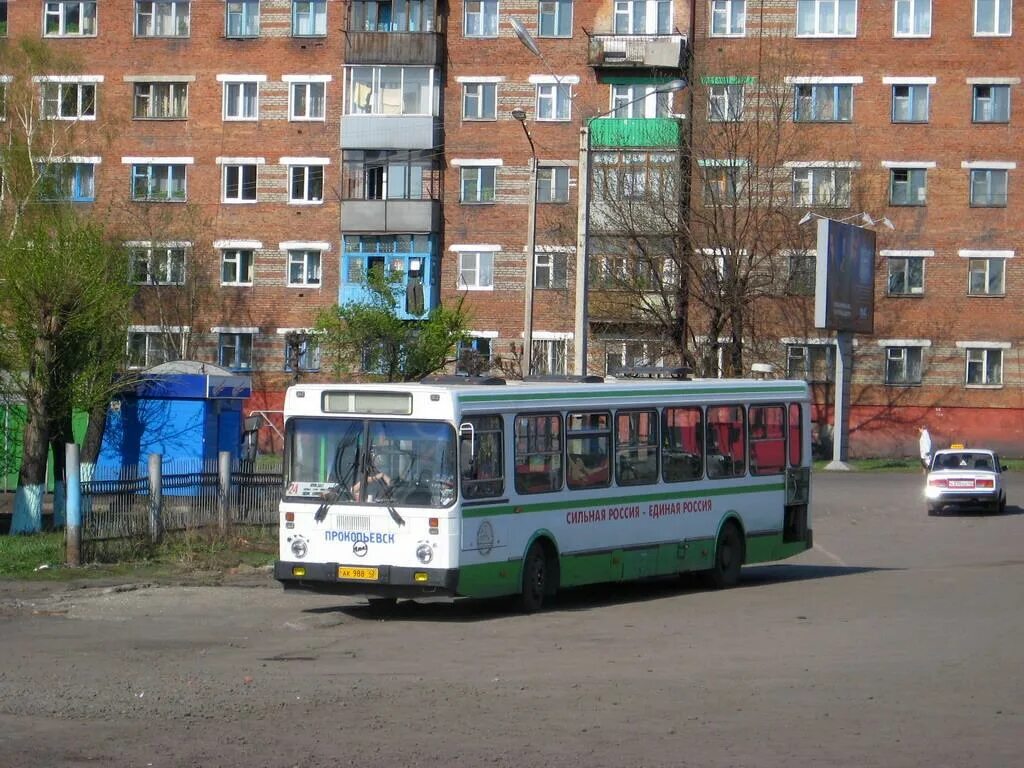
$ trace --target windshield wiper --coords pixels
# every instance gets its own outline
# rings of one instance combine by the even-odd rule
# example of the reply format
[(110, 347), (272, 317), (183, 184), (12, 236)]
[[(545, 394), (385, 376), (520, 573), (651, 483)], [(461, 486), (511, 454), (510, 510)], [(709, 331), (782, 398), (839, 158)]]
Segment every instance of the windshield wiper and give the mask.
[[(352, 464), (346, 471), (345, 475), (339, 478), (335, 485), (327, 490), (323, 495), (321, 504), (314, 515), (314, 521), (321, 522), (325, 519), (330, 506), (343, 499), (353, 500), (351, 489), (356, 469), (359, 464), (359, 451), (357, 446), (355, 459)], [(337, 465), (344, 452), (355, 443), (356, 439), (352, 438), (344, 441), (337, 446), (335, 457), (335, 471), (337, 475)]]

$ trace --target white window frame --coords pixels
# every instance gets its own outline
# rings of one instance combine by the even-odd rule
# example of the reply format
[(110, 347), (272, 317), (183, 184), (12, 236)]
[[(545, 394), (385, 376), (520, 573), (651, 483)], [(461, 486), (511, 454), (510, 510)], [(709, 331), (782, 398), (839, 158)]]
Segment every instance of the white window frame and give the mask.
[[(254, 282), (256, 248), (261, 247), (261, 243), (223, 244), (214, 243), (215, 247), (219, 246), (221, 257), (220, 284), (224, 286), (251, 286)], [(234, 280), (225, 280), (225, 270), (228, 266), (232, 269)]]
[[(974, 0), (973, 25), (973, 34), (980, 37), (1001, 36), (1010, 36), (1012, 32), (1012, 0)], [(990, 3), (992, 14), (990, 19), (981, 19), (982, 3)], [(984, 27), (983, 22), (987, 22)]]
[[(77, 121), (93, 121), (97, 120), (98, 86), (105, 78), (101, 76), (37, 76), (33, 79), (40, 87), (40, 118), (46, 120)], [(65, 114), (64, 109), (74, 88), (74, 96), (72, 100), (74, 107), (74, 114)]]
[[(889, 192), (889, 204), (893, 206), (905, 207), (922, 206), (927, 205), (927, 172), (930, 167), (934, 167), (934, 163), (929, 164), (895, 163), (883, 162), (883, 166), (887, 167), (890, 173)], [(902, 200), (898, 199), (896, 193), (897, 189), (907, 191)], [(898, 178), (905, 175), (905, 179)]]
[[(131, 165), (130, 179), (131, 183), (131, 200), (139, 202), (187, 202), (187, 166), (193, 164), (194, 159), (190, 157), (172, 158), (140, 157), (122, 157), (122, 164)], [(153, 181), (164, 176), (168, 179), (167, 189), (177, 189), (174, 183), (179, 175), (181, 194), (164, 197), (154, 195), (153, 191), (156, 187)], [(136, 196), (137, 186), (141, 179), (146, 181), (147, 194), (143, 196)], [(180, 174), (176, 169), (180, 169)]]
[[(259, 121), (260, 82), (266, 82), (266, 76), (262, 75), (237, 76), (231, 75), (218, 75), (217, 80), (223, 84), (223, 98), (222, 119), (226, 122)], [(251, 110), (246, 108), (251, 102)]]
[[(891, 93), (892, 97), (891, 116), (891, 123), (898, 124), (914, 123), (918, 124), (930, 122), (930, 82), (898, 82), (892, 84)], [(918, 106), (923, 98), (924, 103), (923, 110), (923, 116), (918, 116)], [(901, 114), (905, 113), (907, 117), (899, 117), (897, 112)], [(898, 107), (904, 104), (906, 105), (905, 109)], [(906, 95), (901, 94), (905, 88)]]
[[(489, 205), (497, 202), (497, 166), (492, 164), (468, 165), (460, 167), (460, 203), (472, 205)], [(467, 197), (467, 188), (471, 188), (475, 186), (476, 194)], [(489, 181), (489, 186), (485, 182)]]
[[(534, 266), (534, 287), (538, 290), (565, 290), (568, 286), (568, 272), (570, 249), (551, 247), (537, 247), (535, 251)], [(556, 279), (560, 274), (561, 280)]]
[[(133, 120), (183, 120), (188, 118), (188, 96), (189, 84), (187, 80), (173, 81), (150, 80), (133, 82)], [(168, 114), (154, 114), (159, 106), (165, 103), (172, 109)], [(173, 114), (173, 108), (174, 104), (183, 104), (183, 110), (181, 114)], [(146, 104), (148, 114), (139, 114), (138, 108), (140, 103)], [(166, 99), (161, 92), (166, 89), (167, 93)], [(143, 89), (147, 89), (149, 93), (142, 93)], [(183, 90), (183, 95), (176, 93)]]
[[(187, 277), (187, 263), (192, 246), (192, 242), (164, 242), (136, 241), (125, 243), (130, 253), (130, 279), (133, 284), (142, 285), (184, 285)], [(140, 281), (138, 268), (140, 264), (145, 267), (145, 276)]]
[[(476, 247), (466, 246), (451, 248), (457, 253), (457, 290), (480, 291), (494, 291), (495, 256), (498, 251), (497, 247)], [(466, 276), (472, 277), (470, 281)]]
[[(304, 288), (313, 287), (320, 287), (322, 283), (323, 250), (315, 248), (292, 248), (287, 251), (288, 264), (286, 274), (287, 286)], [(293, 279), (298, 266), (299, 280)]]
[[(1004, 351), (1011, 348), (1010, 342), (956, 341), (956, 347), (965, 351), (965, 388), (998, 388), (1003, 386), (1003, 373)], [(976, 381), (971, 381), (973, 368)], [(995, 377), (991, 375), (991, 368), (995, 368)], [(996, 358), (994, 367), (990, 358)]]
[(531, 349), (531, 360), (534, 373), (538, 375), (565, 375), (567, 371), (567, 362), (568, 334), (554, 333), (537, 331), (533, 333)]
[(932, 0), (894, 0), (894, 17), (893, 36), (898, 38), (903, 37), (930, 37), (932, 21)]
[[(284, 157), (280, 159), (281, 164), (287, 166), (288, 203), (292, 205), (323, 205), (326, 189), (326, 172), (325, 168), (329, 163), (329, 158), (312, 158)], [(319, 190), (316, 190), (315, 178), (319, 174)], [(300, 187), (300, 193), (295, 195), (297, 181)], [(314, 194), (318, 191), (319, 195)]]
[[(1010, 122), (1012, 89), (1010, 83), (980, 82), (972, 83), (972, 122), (980, 124), (1006, 124)], [(1005, 104), (1005, 114), (997, 114), (997, 108)], [(988, 89), (988, 95), (980, 95), (983, 89)], [(1005, 98), (999, 98), (996, 93), (1005, 93)], [(988, 111), (992, 116), (987, 119), (983, 113)], [(980, 108), (980, 105), (987, 105), (987, 109)]]
[[(437, 85), (440, 73), (435, 67), (372, 64), (345, 66), (345, 83), (346, 93), (344, 105), (344, 115), (377, 116), (433, 116), (438, 108), (439, 93)], [(418, 110), (405, 111), (409, 102), (406, 97), (406, 72), (427, 72), (428, 96), (425, 105), (421, 99), (416, 99)], [(393, 111), (385, 98), (389, 90), (400, 95), (401, 103), (399, 111)], [(398, 88), (391, 87), (392, 80), (389, 76), (396, 72), (400, 73), (400, 84)], [(368, 70), (370, 75), (369, 82), (364, 79), (357, 79), (357, 75), (365, 75)]]
[[(793, 94), (794, 102), (793, 121), (797, 123), (848, 123), (853, 121), (853, 111), (854, 83), (848, 82), (795, 82)], [(831, 104), (831, 114), (826, 116), (822, 105)], [(801, 91), (806, 92), (809, 88), (810, 96), (802, 96)], [(809, 104), (809, 110), (801, 109), (803, 104)]]
[[(134, 370), (148, 368), (158, 364), (183, 358), (187, 334), (191, 331), (189, 326), (140, 326), (129, 326), (127, 330), (126, 349), (127, 368)], [(143, 341), (143, 350), (141, 363), (132, 362), (133, 347), (132, 343), (133, 337)], [(174, 357), (162, 353), (169, 351), (163, 342), (173, 335), (179, 337), (176, 347), (169, 350)], [(154, 349), (156, 339), (161, 339), (160, 349)]]
[[(926, 265), (928, 257), (934, 256), (934, 251), (928, 250), (883, 250), (879, 254), (887, 260), (886, 271), (886, 295), (890, 297), (896, 297), (919, 296), (924, 295), (926, 280)], [(892, 290), (894, 275), (902, 275), (905, 290), (900, 291)], [(920, 270), (915, 270), (912, 266), (920, 262)], [(915, 273), (919, 274), (919, 285), (914, 278)]]
[[(135, 36), (141, 38), (158, 37), (163, 38), (190, 37), (190, 0), (135, 0), (135, 22), (134, 26)], [(166, 19), (174, 31), (168, 33), (158, 32), (158, 19)], [(158, 15), (157, 12), (164, 9), (169, 10), (169, 15)], [(144, 19), (148, 19), (148, 23), (144, 23)]]
[[(570, 166), (564, 165), (545, 164), (542, 162), (538, 164), (537, 175), (537, 203), (542, 204), (559, 204), (568, 203), (570, 199), (570, 190), (573, 183)], [(564, 189), (564, 196), (560, 193)]]
[[(924, 361), (924, 344), (914, 344), (888, 343), (884, 345), (885, 359), (883, 382), (886, 386), (917, 386), (922, 385)], [(895, 377), (891, 375), (895, 368), (903, 374)], [(916, 356), (916, 361), (912, 359)]]
[(568, 83), (536, 83), (535, 114), (535, 120), (539, 122), (566, 122), (572, 120), (572, 85)]
[[(969, 203), (971, 207), (1005, 208), (1008, 202), (1009, 180), (1009, 171), (1015, 169), (1016, 163), (973, 163), (963, 162), (962, 167), (969, 169)], [(980, 190), (985, 195), (977, 195)]]
[[(854, 166), (850, 165), (819, 164), (805, 164), (803, 165), (792, 165), (793, 205), (797, 207), (818, 207), (849, 208), (851, 200), (851, 190)], [(822, 185), (829, 185), (833, 191), (832, 199), (827, 201), (820, 198), (817, 192)], [(846, 175), (845, 179), (840, 178), (842, 174)]]
[[(613, 11), (613, 35), (666, 35), (671, 33), (673, 28), (673, 3), (669, 0), (614, 0)], [(642, 13), (637, 12), (638, 7), (642, 7)]]
[[(251, 329), (216, 328), (212, 331), (218, 334), (217, 343), (217, 360), (219, 365), (230, 370), (253, 370), (253, 354), (255, 338), (257, 331)], [(224, 352), (228, 349), (233, 350), (232, 359), (230, 362), (224, 360)], [(225, 344), (229, 339), (233, 341), (231, 345)]]
[(712, 0), (711, 7), (710, 37), (745, 37), (746, 7), (746, 0)]
[[(97, 0), (47, 0), (43, 7), (43, 36), (48, 38), (61, 37), (93, 37), (97, 35)], [(80, 29), (76, 32), (68, 31), (69, 17), (72, 8), (77, 9)], [(56, 22), (56, 31), (48, 31), (48, 23), (53, 18)]]
[[(462, 120), (467, 121), (495, 121), (497, 117), (497, 81), (466, 81), (462, 83), (463, 89)], [(490, 95), (490, 112), (487, 108), (488, 100), (488, 91)]]
[(672, 116), (673, 93), (658, 91), (658, 85), (652, 84), (612, 84), (610, 91), (610, 103), (611, 116), (617, 118), (656, 118)]
[(466, 0), (464, 4), (463, 27), (463, 35), (467, 38), (492, 38), (498, 36), (499, 16), (499, 0)]
[[(225, 37), (231, 39), (248, 39), (260, 37), (260, 0), (225, 0)], [(232, 31), (232, 19), (238, 19), (239, 30)], [(251, 12), (255, 7), (255, 13)]]
[[(538, 10), (537, 37), (544, 38), (572, 38), (573, 13), (575, 0), (540, 0)], [(553, 23), (553, 31), (545, 32), (545, 19), (550, 19)]]
[(745, 87), (743, 83), (727, 83), (727, 84), (708, 85), (708, 120), (714, 122), (738, 122), (743, 120), (744, 106), (744, 95)]
[[(277, 328), (277, 335), (284, 337), (283, 349), (285, 358), (282, 370), (289, 372), (312, 372), (321, 370), (321, 347), (313, 329), (307, 328)], [(288, 335), (296, 332), (301, 334), (301, 341), (298, 352), (297, 368), (293, 368), (291, 364)]]
[[(286, 76), (282, 79), (288, 83), (288, 89), (289, 99), (288, 108), (289, 122), (325, 122), (327, 107), (327, 84), (333, 78), (329, 75), (320, 75), (316, 76)], [(297, 111), (300, 104), (305, 106), (301, 114)], [(318, 99), (315, 93), (316, 89), (320, 91)], [(320, 109), (314, 109), (318, 105)]]
[[(797, 37), (857, 37), (858, 0), (797, 0), (797, 10), (796, 33)], [(806, 21), (811, 16), (812, 26), (807, 26)]]
[[(1013, 251), (992, 251), (962, 250), (958, 254), (968, 261), (968, 276), (967, 295), (973, 297), (1001, 297), (1006, 295), (1006, 282), (1007, 260), (1013, 257)], [(981, 290), (974, 290), (975, 277), (979, 277), (983, 286)], [(997, 284), (993, 289), (991, 284), (994, 278)]]
[(327, 0), (292, 0), (290, 9), (291, 25), (291, 36), (296, 37), (323, 37), (327, 35), (327, 15), (328, 5)]
[[(258, 202), (259, 167), (262, 163), (260, 158), (218, 158), (218, 163), (222, 165), (221, 202), (228, 204), (249, 204)], [(251, 196), (246, 195), (248, 189), (244, 175), (251, 168), (252, 177)], [(229, 193), (232, 183), (236, 188), (234, 196)], [(234, 179), (230, 177), (234, 174), (238, 175)]]

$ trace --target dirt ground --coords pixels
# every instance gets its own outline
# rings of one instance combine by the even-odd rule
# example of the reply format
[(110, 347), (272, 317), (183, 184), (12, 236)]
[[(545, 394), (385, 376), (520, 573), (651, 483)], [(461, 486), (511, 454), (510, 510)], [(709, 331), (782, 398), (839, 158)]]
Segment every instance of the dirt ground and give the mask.
[(921, 477), (815, 478), (815, 549), (788, 563), (747, 568), (741, 587), (720, 593), (678, 580), (568, 592), (548, 611), (524, 617), (499, 602), (404, 602), (383, 618), (356, 599), (284, 593), (264, 570), (232, 574), (221, 586), (85, 582), (61, 586), (0, 582), (0, 764), (6, 768), (90, 766), (352, 766), (362, 768), (393, 766), (761, 766), (940, 767), (1019, 765), (1024, 739), (1024, 650), (1024, 562), (1019, 553), (1024, 517), (1015, 505), (1008, 516), (928, 518), (914, 490)]

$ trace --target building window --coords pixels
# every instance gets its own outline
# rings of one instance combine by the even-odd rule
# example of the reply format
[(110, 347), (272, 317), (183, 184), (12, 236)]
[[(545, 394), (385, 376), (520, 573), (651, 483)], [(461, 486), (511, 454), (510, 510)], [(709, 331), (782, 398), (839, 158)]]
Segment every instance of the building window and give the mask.
[(972, 121), (979, 123), (1009, 123), (1010, 111), (1010, 90), (1009, 85), (982, 84), (973, 86), (973, 100)]
[(257, 166), (254, 162), (244, 164), (224, 164), (223, 169), (223, 179), (222, 202), (257, 202)]
[(745, 32), (745, 0), (712, 0), (711, 15), (711, 36), (743, 36)]
[(158, 246), (154, 247), (131, 247), (130, 252), (131, 276), (133, 283), (152, 285), (182, 285), (185, 279), (186, 248), (181, 246)]
[(885, 385), (900, 385), (904, 386), (921, 384), (922, 378), (922, 348), (918, 346), (900, 347), (893, 346), (885, 348), (886, 357), (885, 376)]
[(321, 268), (322, 254), (320, 250), (288, 250), (288, 286), (319, 286), (321, 282)]
[(535, 255), (535, 288), (561, 290), (565, 289), (567, 284), (567, 255), (562, 252), (545, 252), (537, 251)]
[(327, 0), (292, 0), (292, 35), (298, 37), (327, 36)]
[(218, 336), (218, 364), (223, 367), (234, 370), (243, 369), (252, 369), (252, 359), (253, 334), (245, 332), (241, 333), (222, 333)]
[(229, 0), (225, 4), (226, 11), (225, 36), (229, 38), (247, 38), (259, 36), (260, 6), (259, 0)]
[(42, 115), (43, 119), (66, 120), (94, 120), (96, 116), (96, 83), (43, 81), (40, 83), (42, 98)]
[(324, 165), (291, 165), (289, 169), (289, 203), (302, 203), (319, 204), (323, 202), (324, 179)]
[(713, 121), (741, 121), (743, 117), (743, 106), (744, 86), (740, 84), (731, 84), (727, 85), (718, 85), (710, 86), (708, 90), (709, 98), (709, 119)]
[(536, 120), (541, 121), (567, 121), (571, 119), (571, 85), (555, 83), (551, 84), (538, 84), (536, 95)]
[(846, 36), (851, 37), (856, 35), (856, 22), (857, 4), (856, 0), (797, 0), (797, 36)]
[(970, 258), (968, 262), (969, 275), (968, 294), (974, 296), (1000, 296), (1005, 294), (1005, 258)]
[(187, 119), (188, 105), (188, 84), (184, 82), (150, 82), (150, 83), (134, 83), (134, 103), (133, 118), (138, 119)]
[(495, 203), (495, 187), (496, 167), (492, 166), (461, 167), (461, 203)]
[(433, 32), (435, 10), (433, 0), (400, 0), (396, 3), (391, 0), (353, 0), (349, 16), (348, 29), (352, 31), (379, 32)]
[(291, 332), (285, 335), (284, 354), (285, 354), (284, 371), (294, 372), (317, 371), (321, 369), (321, 354), (320, 347), (315, 338), (311, 337), (309, 333)]
[(890, 173), (890, 204), (896, 206), (922, 206), (926, 204), (926, 182), (927, 168), (891, 168)]
[(891, 296), (910, 295), (920, 295), (924, 293), (924, 257), (888, 257), (887, 293)]
[(186, 0), (136, 0), (136, 15), (135, 34), (139, 37), (187, 37), (190, 33), (190, 2)]
[(458, 289), (493, 289), (494, 252), (470, 252), (464, 251), (459, 253), (458, 260)]
[(900, 84), (892, 86), (892, 123), (904, 123), (913, 122), (920, 123), (927, 122), (929, 118), (929, 84)]
[(566, 366), (567, 342), (561, 339), (551, 340), (533, 338), (532, 344), (532, 359), (533, 371), (535, 375), (566, 375)]
[(787, 345), (787, 378), (796, 379), (802, 379), (812, 383), (827, 383), (833, 381), (835, 372), (834, 351), (833, 345), (827, 344), (810, 344), (806, 345)]
[(991, 35), (1006, 36), (1011, 34), (1012, 20), (1012, 0), (975, 0), (974, 21), (974, 35)]
[(245, 81), (243, 82), (224, 82), (223, 99), (223, 120), (258, 120), (258, 95), (259, 83), (255, 81)]
[(498, 31), (498, 0), (466, 0), (464, 7), (464, 36), (469, 37), (497, 37)]
[(895, 0), (895, 10), (894, 37), (930, 36), (931, 32), (932, 0)]
[(45, 3), (44, 18), (44, 36), (96, 36), (96, 15), (97, 5), (95, 0), (58, 0)]
[(289, 119), (293, 121), (325, 121), (325, 105), (326, 83), (318, 81), (311, 82), (291, 82), (289, 90)]
[(8, 32), (8, 4), (7, 0), (0, 0), (0, 37), (6, 37)]
[(802, 84), (796, 86), (794, 122), (852, 122), (852, 106), (853, 86), (848, 84)]
[(815, 286), (816, 262), (816, 256), (814, 252), (800, 251), (789, 253), (787, 259), (788, 270), (787, 274), (786, 293), (790, 295), (799, 295), (810, 296), (814, 294)]
[(132, 166), (132, 199), (136, 201), (184, 201), (186, 197), (186, 166), (182, 164), (136, 164)]
[(95, 198), (95, 167), (93, 163), (73, 163), (53, 162), (39, 166), (39, 199), (47, 201), (92, 202)]
[(221, 285), (251, 285), (253, 281), (253, 267), (254, 251), (250, 249), (222, 249), (221, 272)]
[(346, 91), (345, 114), (368, 115), (433, 115), (435, 111), (437, 75), (435, 69), (423, 67), (378, 66), (354, 66), (346, 68)]
[(795, 168), (793, 172), (793, 206), (802, 207), (818, 206), (825, 207), (850, 207), (851, 170), (843, 168)]
[(491, 121), (496, 119), (496, 99), (497, 83), (464, 83), (463, 88), (463, 119), (469, 121), (480, 121), (484, 120)]
[(1007, 169), (970, 169), (970, 206), (975, 207), (1005, 207), (1007, 203), (1007, 193), (1008, 173)]
[(983, 348), (966, 348), (966, 385), (985, 385), (994, 386), (1002, 384), (1002, 362), (1003, 354), (1001, 349)]
[(669, 92), (659, 92), (656, 85), (646, 84), (613, 84), (611, 88), (611, 96), (612, 116), (618, 118), (649, 118), (670, 117), (672, 113), (672, 100), (673, 94)]
[(493, 364), (491, 339), (486, 337), (473, 337), (457, 343), (455, 370), (457, 374), (466, 375), (478, 375), (490, 369)]
[(537, 171), (537, 203), (566, 203), (569, 199), (570, 169), (566, 166), (540, 166)]
[(543, 37), (572, 37), (572, 29), (573, 0), (540, 0), (539, 7), (538, 36)]
[(614, 0), (614, 34), (659, 34), (663, 35), (672, 33), (672, 0)]
[(705, 185), (704, 204), (708, 206), (727, 204), (733, 204), (738, 201), (741, 182), (740, 177), (740, 169), (733, 165), (717, 165), (715, 166), (705, 166), (703, 170)]
[(166, 331), (129, 331), (127, 345), (128, 367), (133, 369), (146, 368), (180, 359), (183, 335), (180, 331), (170, 330)]

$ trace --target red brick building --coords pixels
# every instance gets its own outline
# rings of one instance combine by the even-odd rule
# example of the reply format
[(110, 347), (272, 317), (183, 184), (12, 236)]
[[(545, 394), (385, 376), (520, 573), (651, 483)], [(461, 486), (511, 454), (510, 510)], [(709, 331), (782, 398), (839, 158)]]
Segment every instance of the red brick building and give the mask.
[[(811, 296), (792, 287), (813, 245), (813, 227), (797, 224), (808, 211), (837, 219), (889, 219), (895, 228), (878, 227), (874, 333), (854, 338), (850, 454), (914, 453), (915, 427), (926, 420), (936, 441), (986, 442), (1010, 455), (1021, 452), (1021, 312), (1011, 298), (1024, 275), (1017, 259), (1019, 120), (1013, 108), (1021, 71), (1011, 0), (699, 0), (554, 0), (516, 5), (494, 0), (438, 4), (432, 0), (14, 0), (0, 3), (7, 44), (27, 35), (78, 61), (75, 71), (32, 74), (47, 116), (80, 124), (74, 154), (61, 159), (70, 195), (108, 216), (132, 248), (141, 301), (127, 344), (132, 363), (143, 367), (179, 355), (251, 373), (256, 394), (248, 410), (274, 410), (293, 375), (326, 376), (304, 335), (320, 309), (360, 296), (364, 270), (377, 265), (405, 273), (407, 318), (422, 317), (435, 303), (464, 297), (477, 352), (512, 369), (520, 366), (528, 311), (534, 373), (581, 373), (584, 337), (587, 372), (604, 374), (630, 364), (671, 361), (654, 328), (615, 315), (600, 294), (624, 268), (612, 236), (619, 220), (605, 195), (613, 188), (638, 204), (677, 166), (687, 169), (693, 201), (712, 190), (737, 191), (732, 169), (754, 165), (750, 158), (716, 157), (699, 143), (715, 130), (764, 125), (762, 95), (777, 92), (790, 101), (785, 123), (788, 153), (775, 172), (792, 243), (772, 269), (790, 288), (750, 303), (742, 374), (756, 362), (814, 380), (824, 423), (832, 397), (833, 336), (807, 322)], [(727, 359), (729, 342), (699, 334), (696, 322), (689, 332), (704, 359)], [(532, 302), (526, 293), (531, 209), (535, 212)], [(580, 322), (579, 264), (589, 271), (586, 322)], [(692, 242), (693, 253), (722, 254), (708, 243)]]

